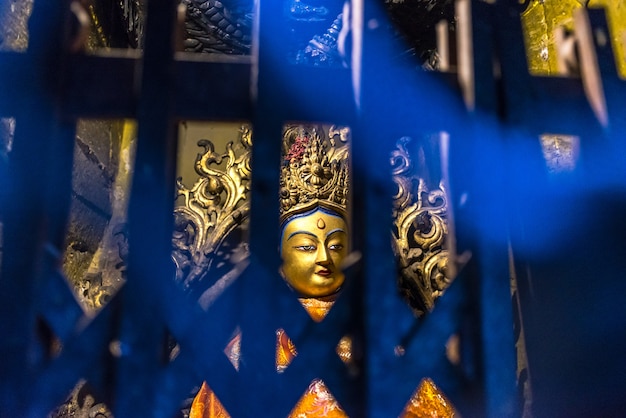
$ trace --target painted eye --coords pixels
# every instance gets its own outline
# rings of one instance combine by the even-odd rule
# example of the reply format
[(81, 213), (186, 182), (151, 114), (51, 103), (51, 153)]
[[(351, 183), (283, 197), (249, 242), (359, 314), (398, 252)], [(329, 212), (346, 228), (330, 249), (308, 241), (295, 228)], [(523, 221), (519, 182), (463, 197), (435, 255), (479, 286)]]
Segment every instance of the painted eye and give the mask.
[(294, 248), (300, 251), (307, 252), (311, 252), (316, 250), (316, 246), (312, 245), (302, 245), (300, 246), (295, 246)]
[(339, 251), (343, 249), (345, 247), (341, 244), (331, 244), (330, 246), (329, 244), (329, 249), (335, 251)]

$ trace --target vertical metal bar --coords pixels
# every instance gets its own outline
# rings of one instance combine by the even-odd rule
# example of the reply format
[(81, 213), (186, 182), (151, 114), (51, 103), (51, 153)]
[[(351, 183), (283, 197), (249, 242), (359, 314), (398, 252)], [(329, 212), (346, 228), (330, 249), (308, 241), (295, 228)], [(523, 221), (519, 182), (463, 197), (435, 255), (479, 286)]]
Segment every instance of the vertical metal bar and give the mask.
[(50, 134), (50, 109), (40, 103), (34, 109), (34, 116), (28, 120), (23, 112), (18, 113), (13, 147), (9, 161), (6, 198), (3, 209), (3, 236), (4, 245), (2, 263), (2, 275), (0, 285), (0, 332), (3, 336), (2, 353), (0, 407), (7, 416), (16, 415), (24, 411), (28, 403), (27, 393), (37, 365), (41, 360), (41, 353), (34, 335), (35, 317), (35, 280), (40, 271), (39, 267), (42, 260), (44, 241), (44, 213), (42, 205), (44, 190), (39, 187), (45, 170), (43, 164), (30, 164), (33, 155), (37, 155), (45, 146), (45, 140)]
[(138, 100), (138, 132), (137, 147), (129, 209), (129, 242), (128, 279), (122, 291), (122, 319), (120, 331), (121, 355), (117, 372), (115, 415), (120, 417), (153, 416), (165, 416), (166, 411), (157, 410), (158, 389), (155, 385), (158, 375), (167, 360), (163, 311), (158, 304), (168, 300), (165, 290), (169, 288), (166, 283), (173, 280), (174, 270), (171, 258), (171, 244), (176, 145), (172, 112), (174, 101), (174, 30), (177, 2), (173, 0), (151, 0), (146, 3), (145, 45), (138, 88), (140, 93)]
[(361, 252), (362, 256), (358, 286), (362, 289), (360, 310), (364, 340), (363, 398), (358, 413), (362, 416), (380, 417), (399, 414), (419, 382), (419, 376), (407, 376), (412, 373), (397, 366), (402, 362), (394, 353), (394, 349), (400, 345), (401, 337), (415, 321), (408, 308), (398, 297), (395, 279), (397, 272), (389, 241), (391, 222), (391, 197), (393, 193), (390, 173), (389, 158), (393, 136), (390, 129), (398, 118), (386, 106), (395, 101), (394, 96), (401, 93), (399, 89), (402, 77), (407, 74), (398, 71), (397, 64), (391, 65), (394, 48), (382, 7), (372, 2), (357, 2), (363, 7), (360, 31), (362, 32), (359, 116), (359, 121), (353, 137), (354, 187), (354, 207), (360, 209), (354, 212), (355, 249)]
[[(472, 259), (464, 274), (468, 276), (473, 324), (468, 325), (478, 333), (478, 338), (467, 334), (477, 349), (473, 354), (476, 358), (475, 379), (484, 402), (477, 403), (478, 409), (472, 408), (473, 412), (495, 417), (517, 414), (515, 362), (512, 309), (510, 301), (510, 284), (508, 268), (507, 243), (506, 187), (504, 172), (505, 149), (503, 145), (503, 134), (498, 123), (499, 118), (519, 121), (519, 109), (510, 105), (525, 103), (526, 92), (520, 92), (522, 77), (518, 80), (510, 74), (527, 74), (522, 43), (521, 57), (515, 41), (519, 33), (509, 26), (520, 14), (507, 1), (488, 4), (484, 2), (463, 0), (463, 13), (467, 36), (471, 37), (470, 51), (460, 51), (461, 55), (472, 56), (464, 77), (474, 82), (465, 86), (465, 97), (473, 97), (476, 102), (466, 102), (470, 111), (470, 137), (456, 138), (455, 159), (451, 165), (452, 172), (451, 187), (456, 189), (454, 201), (460, 252), (467, 250), (472, 251)], [(497, 88), (497, 77), (502, 77), (505, 88), (505, 107), (500, 106)], [(497, 31), (505, 27), (497, 19), (506, 19), (508, 32)], [(499, 9), (507, 8), (499, 15), (495, 12)], [(511, 68), (522, 64), (522, 68)], [(459, 59), (461, 66), (465, 60)], [(500, 196), (494, 200), (490, 196)]]
[(593, 8), (574, 10), (574, 21), (580, 59), (581, 74), (586, 94), (597, 118), (602, 124), (603, 130), (602, 134), (608, 139), (601, 148), (598, 142), (594, 140), (594, 148), (586, 148), (595, 161), (592, 170), (601, 182), (616, 178), (622, 179), (626, 174), (626, 167), (622, 157), (626, 149), (626, 145), (622, 137), (626, 123), (626, 109), (621, 103), (625, 94), (624, 81), (619, 77), (615, 57), (611, 43), (611, 38), (605, 10)]
[[(3, 359), (0, 376), (0, 415), (15, 416), (20, 415), (33, 416), (46, 413), (37, 402), (33, 402), (31, 390), (37, 371), (46, 359), (46, 349), (35, 336), (36, 294), (44, 270), (52, 268), (49, 262), (46, 266), (45, 245), (50, 240), (59, 249), (67, 216), (67, 202), (69, 198), (69, 178), (71, 171), (71, 151), (67, 150), (69, 132), (60, 129), (61, 124), (56, 120), (59, 90), (58, 77), (63, 57), (63, 42), (67, 1), (36, 1), (29, 23), (29, 46), (26, 56), (30, 84), (15, 103), (16, 131), (8, 169), (7, 190), (3, 200), (4, 248), (0, 281), (0, 334), (4, 337), (0, 355)], [(53, 193), (50, 188), (64, 195), (56, 207), (47, 206)], [(61, 168), (53, 164), (56, 148), (67, 165)]]
[(471, 0), (457, 0), (455, 4), (455, 11), (457, 18), (457, 34), (456, 38), (457, 42), (458, 60), (458, 79), (463, 95), (467, 109), (473, 110), (475, 106), (475, 102), (474, 57), (474, 49), (472, 33), (472, 4)]
[(450, 58), (450, 41), (449, 24), (447, 20), (441, 20), (436, 24), (437, 44), (437, 52), (439, 56), (439, 70), (442, 72), (446, 72), (450, 70), (451, 63)]
[[(475, 254), (478, 274), (477, 283), (479, 287), (476, 293), (479, 317), (481, 364), (483, 371), (485, 402), (485, 416), (493, 417), (514, 416), (519, 414), (516, 385), (515, 348), (513, 333), (513, 316), (508, 259), (508, 242), (507, 187), (505, 165), (506, 156), (504, 133), (496, 122), (497, 118), (476, 114), (483, 120), (476, 120), (473, 145), (476, 149), (474, 164), (480, 164), (478, 182), (473, 185), (473, 205), (480, 211), (479, 222), (481, 230), (475, 241)], [(491, 86), (479, 103), (480, 109), (514, 123), (519, 122), (526, 109), (528, 102), (524, 89), (524, 81), (529, 81), (519, 14), (519, 5), (511, 1), (498, 2), (494, 6), (473, 0), (473, 35), (475, 47), (476, 73), (476, 95), (484, 94), (485, 86)], [(515, 101), (516, 107), (500, 108), (497, 89), (498, 78), (502, 79), (509, 102)], [(488, 199), (494, 194), (500, 198)], [(506, 23), (506, 31), (501, 30)], [(480, 162), (482, 157), (488, 161)], [(489, 201), (488, 205), (481, 204)]]
[[(578, 44), (578, 52), (580, 56), (580, 68), (583, 85), (587, 98), (594, 113), (599, 122), (603, 127), (607, 127), (609, 120), (604, 88), (600, 71), (599, 62), (596, 53), (596, 44), (595, 40), (598, 34), (592, 33), (592, 29), (587, 11), (583, 8), (574, 11), (574, 22), (576, 30), (576, 36)], [(605, 32), (605, 43), (609, 42), (608, 32)]]
[[(503, 122), (514, 124), (518, 127), (528, 126), (536, 115), (533, 111), (532, 83), (526, 53), (521, 23), (521, 7), (518, 1), (512, 0), (497, 1), (493, 6), (483, 5), (483, 8), (493, 9), (490, 25), (493, 36), (490, 41), (493, 47), (499, 70), (496, 76), (502, 80), (503, 100), (499, 105), (501, 107), (499, 116), (503, 118)], [(475, 2), (477, 8), (481, 2)]]
[[(275, 332), (279, 325), (279, 311), (276, 303), (284, 293), (284, 286), (278, 277), (278, 192), (282, 129), (284, 109), (288, 106), (286, 84), (282, 78), (286, 65), (286, 52), (283, 47), (286, 35), (283, 31), (284, 26), (281, 21), (283, 14), (282, 1), (258, 1), (254, 45), (252, 80), (254, 105), (253, 116), (252, 176), (250, 230), (251, 265), (247, 268), (250, 272), (242, 277), (240, 319), (242, 336), (241, 349), (243, 358), (248, 359), (239, 370), (238, 410), (229, 412), (236, 417), (253, 416), (258, 405), (264, 405), (264, 414), (271, 416), (280, 416), (288, 413), (284, 405), (287, 399), (293, 399), (288, 388), (278, 389), (279, 382), (275, 370)], [(280, 393), (285, 389), (285, 398), (279, 400), (273, 391)]]

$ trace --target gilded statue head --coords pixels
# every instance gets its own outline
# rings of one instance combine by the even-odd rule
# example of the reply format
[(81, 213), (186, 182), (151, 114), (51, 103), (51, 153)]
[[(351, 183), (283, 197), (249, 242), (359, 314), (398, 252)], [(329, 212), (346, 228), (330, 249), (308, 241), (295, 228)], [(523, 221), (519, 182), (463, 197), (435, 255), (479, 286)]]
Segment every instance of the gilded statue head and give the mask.
[(344, 283), (344, 275), (341, 269), (342, 262), (347, 255), (348, 245), (348, 233), (346, 221), (337, 214), (320, 207), (293, 217), (285, 225), (282, 230), (281, 243), (281, 255), (283, 262), (281, 273), (287, 282), (300, 296), (309, 297), (323, 297), (336, 294)]
[[(329, 134), (330, 140), (325, 140), (317, 133), (325, 130), (296, 125), (287, 128), (284, 137), (285, 144), (284, 161), (281, 173), (280, 207), (281, 223), (281, 244), (280, 251), (283, 262), (280, 271), (287, 283), (302, 297), (319, 298), (332, 295), (339, 291), (345, 279), (340, 267), (349, 250), (349, 233), (346, 218), (348, 179), (347, 150), (345, 131), (330, 129)], [(332, 137), (339, 136), (339, 145)]]

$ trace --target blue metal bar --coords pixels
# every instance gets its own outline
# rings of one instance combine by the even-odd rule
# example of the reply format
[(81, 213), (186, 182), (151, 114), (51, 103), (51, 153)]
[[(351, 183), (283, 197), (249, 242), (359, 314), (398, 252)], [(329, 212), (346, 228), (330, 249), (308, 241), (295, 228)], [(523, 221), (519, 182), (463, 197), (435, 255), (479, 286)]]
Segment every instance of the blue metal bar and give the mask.
[[(158, 410), (158, 397), (159, 389), (156, 385), (158, 374), (167, 361), (166, 340), (163, 312), (160, 305), (168, 296), (166, 283), (174, 279), (174, 267), (170, 257), (173, 220), (173, 201), (176, 145), (173, 115), (174, 97), (174, 62), (173, 37), (177, 2), (173, 0), (150, 0), (146, 5), (145, 44), (141, 69), (141, 78), (137, 81), (139, 92), (137, 113), (138, 127), (137, 147), (128, 217), (129, 233), (128, 279), (120, 299), (122, 316), (119, 325), (121, 354), (116, 372), (116, 386), (114, 412), (116, 416), (134, 417), (143, 415), (166, 416), (166, 411)], [(140, 398), (147, 402), (136, 402)]]
[[(36, 416), (46, 413), (45, 402), (33, 401), (31, 391), (36, 381), (37, 373), (49, 360), (47, 342), (36, 338), (36, 315), (46, 316), (37, 302), (40, 287), (49, 284), (58, 265), (68, 215), (72, 156), (73, 128), (57, 119), (62, 65), (65, 53), (63, 45), (68, 7), (66, 1), (54, 2), (36, 1), (29, 23), (29, 48), (25, 55), (15, 61), (27, 77), (28, 82), (19, 96), (10, 98), (9, 104), (16, 119), (15, 139), (9, 161), (7, 182), (2, 203), (4, 244), (0, 285), (0, 331), (4, 336), (0, 354), (3, 359), (0, 371), (0, 414), (9, 416), (20, 415)], [(56, 331), (62, 334), (64, 329), (57, 327)]]

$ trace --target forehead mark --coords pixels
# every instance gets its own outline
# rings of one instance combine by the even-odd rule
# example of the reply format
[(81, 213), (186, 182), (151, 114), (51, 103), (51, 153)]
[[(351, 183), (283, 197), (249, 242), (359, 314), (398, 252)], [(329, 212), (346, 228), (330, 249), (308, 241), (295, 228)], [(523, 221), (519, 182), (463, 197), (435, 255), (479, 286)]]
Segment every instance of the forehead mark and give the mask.
[(322, 218), (318, 218), (317, 222), (317, 226), (319, 229), (323, 229), (327, 226)]

